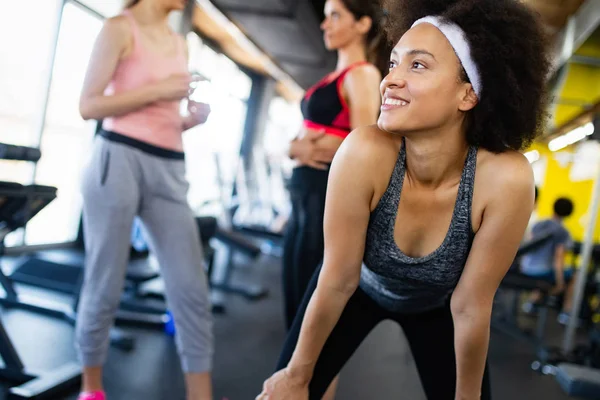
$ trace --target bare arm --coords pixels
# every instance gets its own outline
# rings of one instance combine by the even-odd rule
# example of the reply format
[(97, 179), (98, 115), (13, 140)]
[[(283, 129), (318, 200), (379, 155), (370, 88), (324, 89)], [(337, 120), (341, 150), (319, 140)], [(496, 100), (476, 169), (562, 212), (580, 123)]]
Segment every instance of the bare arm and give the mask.
[(358, 287), (368, 224), (374, 192), (374, 170), (378, 160), (372, 156), (380, 146), (374, 143), (372, 128), (363, 128), (354, 132), (344, 141), (333, 163), (327, 193), (324, 223), (325, 243), (324, 261), (317, 286), (312, 296), (305, 314), (296, 348), (286, 368), (276, 373), (265, 382), (263, 392), (256, 399), (301, 399), (306, 400), (310, 381), (319, 356), (326, 341), (338, 320), (349, 299)]
[(344, 83), (344, 88), (347, 94), (347, 100), (350, 110), (350, 121), (352, 129), (356, 129), (360, 127), (376, 124), (378, 119), (381, 102), (381, 97), (379, 89), (381, 82), (381, 75), (378, 69), (372, 65), (370, 64), (352, 69), (345, 78)]
[(515, 255), (524, 232), (533, 206), (533, 175), (527, 160), (519, 154), (509, 154), (510, 160), (500, 169), (503, 173), (487, 187), (490, 199), (485, 208), (481, 225), (477, 233), (464, 270), (451, 300), (451, 306), (454, 323), (457, 373), (456, 400), (479, 400), (489, 341), (490, 323), (493, 298), (500, 283), (508, 270)]
[(324, 222), (325, 244), (324, 260), (317, 287), (313, 295), (304, 318), (297, 347), (288, 366), (289, 374), (309, 382), (318, 358), (326, 340), (337, 322), (347, 302), (358, 287), (370, 212), (370, 206), (373, 195), (372, 177), (367, 166), (367, 155), (365, 149), (365, 132), (355, 132), (344, 142), (337, 155), (331, 169), (326, 204)]
[(104, 92), (113, 76), (119, 61), (132, 42), (132, 35), (130, 27), (125, 17), (119, 16), (106, 21), (96, 41), (88, 66), (79, 105), (81, 117), (85, 119), (101, 119), (106, 117), (122, 115), (143, 107), (156, 100), (150, 86), (143, 87), (120, 94), (110, 96), (106, 96)]

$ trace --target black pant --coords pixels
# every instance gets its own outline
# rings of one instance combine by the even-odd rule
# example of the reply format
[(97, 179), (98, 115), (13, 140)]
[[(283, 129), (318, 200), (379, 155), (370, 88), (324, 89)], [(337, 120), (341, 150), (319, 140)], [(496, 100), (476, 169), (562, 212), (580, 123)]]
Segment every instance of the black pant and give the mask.
[(319, 266), (323, 258), (324, 248), (323, 222), (328, 172), (306, 167), (301, 167), (294, 170), (289, 190), (292, 204), (292, 211), (288, 222), (284, 239), (283, 260), (283, 289), (286, 327), (289, 329), (301, 304), (304, 294), (315, 271)]
[[(396, 314), (386, 311), (373, 301), (365, 292), (358, 288), (348, 302), (339, 320), (326, 342), (317, 362), (309, 389), (309, 400), (321, 399), (330, 383), (373, 328), (383, 320), (390, 319), (400, 324), (409, 343), (426, 396), (430, 400), (453, 400), (455, 395), (456, 371), (454, 345), (454, 332), (453, 321), (449, 306), (417, 314)], [(286, 367), (296, 346), (303, 318), (309, 301), (316, 286), (319, 270), (312, 279), (292, 327), (286, 339), (277, 369), (279, 370)], [(491, 394), (488, 369), (486, 365), (482, 388), (481, 400), (490, 400)]]

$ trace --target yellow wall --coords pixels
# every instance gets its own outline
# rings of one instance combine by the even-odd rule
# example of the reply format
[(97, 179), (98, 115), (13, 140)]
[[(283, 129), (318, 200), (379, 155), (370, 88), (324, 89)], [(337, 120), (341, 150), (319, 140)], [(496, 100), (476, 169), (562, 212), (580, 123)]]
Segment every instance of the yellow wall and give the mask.
[[(573, 150), (568, 148), (559, 152), (553, 153), (547, 149), (546, 145), (534, 145), (533, 149), (538, 150), (542, 158), (546, 158), (546, 168), (543, 183), (539, 189), (539, 196), (537, 206), (537, 213), (540, 218), (547, 218), (552, 216), (553, 212), (553, 205), (555, 200), (560, 197), (566, 197), (572, 200), (574, 204), (574, 212), (571, 217), (565, 219), (565, 224), (575, 241), (583, 241), (588, 222), (583, 217), (588, 214), (593, 184), (593, 180), (573, 182), (569, 178), (571, 163), (563, 167), (554, 157), (561, 152), (572, 152)], [(595, 242), (600, 242), (600, 221), (597, 222), (595, 233)], [(545, 162), (541, 160), (537, 162)]]

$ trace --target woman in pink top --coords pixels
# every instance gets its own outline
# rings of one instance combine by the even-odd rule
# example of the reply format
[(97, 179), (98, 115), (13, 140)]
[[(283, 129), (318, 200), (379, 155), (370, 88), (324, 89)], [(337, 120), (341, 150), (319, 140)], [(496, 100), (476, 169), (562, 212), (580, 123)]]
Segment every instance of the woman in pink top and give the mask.
[(210, 374), (213, 349), (212, 325), (207, 282), (203, 267), (202, 251), (194, 216), (187, 202), (188, 183), (185, 178), (185, 166), (181, 132), (206, 121), (209, 110), (207, 105), (190, 101), (188, 118), (180, 117), (180, 101), (188, 96), (191, 78), (187, 70), (187, 49), (184, 39), (169, 29), (167, 19), (170, 11), (184, 9), (186, 0), (131, 0), (122, 15), (109, 19), (105, 24), (95, 45), (80, 101), (80, 112), (84, 119), (104, 119), (103, 128), (96, 137), (90, 163), (85, 173), (82, 188), (84, 203), (84, 231), (86, 251), (86, 266), (76, 331), (78, 349), (84, 366), (83, 385), (80, 400), (105, 400), (102, 384), (102, 367), (106, 358), (110, 330), (121, 296), (130, 247), (130, 231), (134, 217), (139, 216), (149, 237), (150, 249), (157, 256), (165, 283), (165, 291), (177, 328), (177, 345), (186, 379), (188, 400), (212, 399)]

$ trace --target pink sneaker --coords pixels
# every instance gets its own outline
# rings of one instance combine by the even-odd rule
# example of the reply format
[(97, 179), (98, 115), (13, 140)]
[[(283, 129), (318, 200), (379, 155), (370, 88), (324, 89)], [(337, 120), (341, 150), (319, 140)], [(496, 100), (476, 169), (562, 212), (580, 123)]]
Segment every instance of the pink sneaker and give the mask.
[(93, 392), (84, 392), (79, 395), (78, 400), (106, 400), (106, 396), (104, 392), (102, 391), (97, 391)]

